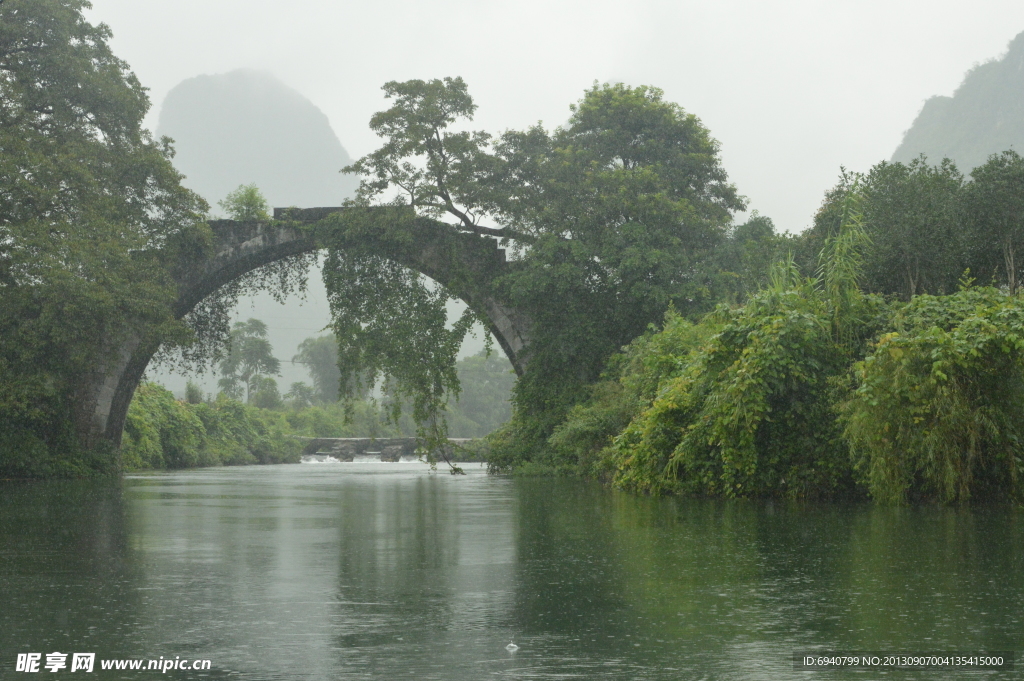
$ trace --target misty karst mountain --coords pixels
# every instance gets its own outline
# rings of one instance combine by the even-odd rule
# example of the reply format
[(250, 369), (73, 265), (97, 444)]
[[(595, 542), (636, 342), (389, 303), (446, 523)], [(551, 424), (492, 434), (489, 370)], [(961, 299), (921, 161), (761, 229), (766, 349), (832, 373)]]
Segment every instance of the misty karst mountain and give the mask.
[(952, 97), (935, 96), (927, 100), (916, 119), (892, 157), (893, 161), (908, 162), (923, 152), (933, 164), (945, 157), (951, 158), (964, 173), (985, 162), (989, 155), (1012, 148), (1019, 153), (1024, 153), (1024, 33), (1020, 33), (1011, 42), (1003, 58), (979, 65), (970, 70)]
[(177, 153), (173, 163), (186, 177), (184, 184), (201, 194), (216, 209), (216, 203), (240, 184), (256, 183), (272, 206), (339, 206), (343, 198), (351, 196), (359, 182), (356, 177), (338, 173), (350, 160), (323, 112), (304, 96), (265, 72), (243, 69), (224, 74), (196, 76), (181, 82), (168, 93), (161, 110), (157, 133), (174, 139)]
[[(156, 133), (174, 138), (176, 153), (172, 163), (187, 177), (182, 183), (200, 194), (210, 203), (212, 215), (220, 213), (216, 203), (241, 184), (255, 183), (273, 207), (337, 206), (354, 193), (359, 179), (338, 172), (351, 161), (326, 117), (309, 99), (265, 72), (243, 69), (224, 74), (195, 76), (180, 83), (169, 92), (162, 106)], [(278, 380), (283, 391), (293, 382), (311, 380), (302, 366), (288, 361), (304, 338), (320, 334), (331, 316), (318, 267), (309, 275), (310, 288), (305, 301), (290, 297), (282, 307), (267, 291), (240, 298), (235, 319), (258, 318), (267, 323), (273, 350), (284, 360)], [(181, 395), (186, 377), (154, 369), (150, 375)], [(217, 392), (216, 376), (207, 375), (198, 380), (206, 391)]]

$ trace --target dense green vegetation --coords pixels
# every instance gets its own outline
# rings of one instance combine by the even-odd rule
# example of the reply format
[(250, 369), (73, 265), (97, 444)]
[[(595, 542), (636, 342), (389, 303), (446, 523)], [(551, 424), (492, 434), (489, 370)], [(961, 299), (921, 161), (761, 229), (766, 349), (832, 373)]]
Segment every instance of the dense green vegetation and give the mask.
[(0, 455), (0, 470), (13, 475), (77, 475), (116, 471), (116, 458), (102, 452), (103, 443), (80, 441), (80, 422), (90, 417), (77, 411), (88, 373), (112, 355), (130, 324), (144, 337), (186, 340), (189, 334), (170, 312), (174, 291), (164, 260), (189, 243), (202, 243), (203, 227), (198, 225), (207, 207), (200, 197), (181, 187), (168, 140), (154, 140), (141, 124), (150, 104), (145, 91), (127, 64), (110, 53), (108, 27), (90, 25), (81, 15), (85, 0), (10, 0), (0, 4)]
[[(564, 127), (492, 133), (464, 131), (476, 108), (461, 78), (386, 84), (393, 106), (370, 120), (384, 146), (345, 169), (362, 179), (357, 201), (309, 231), (328, 252), (324, 269), (334, 334), (304, 342), (294, 360), (308, 366), (312, 384), (294, 383), (283, 396), (274, 378), (279, 366), (258, 319), (227, 325), (227, 311), (243, 283), (230, 283), (182, 322), (173, 314), (174, 264), (182, 253), (201, 255), (211, 244), (204, 201), (180, 186), (168, 139), (154, 142), (140, 124), (149, 102), (133, 74), (108, 51), (109, 30), (84, 22), (82, 0), (0, 2), (0, 368), (0, 471), (15, 476), (72, 476), (119, 471), (119, 456), (83, 436), (95, 415), (79, 409), (97, 371), (116, 358), (126, 337), (185, 349), (184, 360), (217, 360), (223, 394), (209, 401), (193, 386), (182, 403), (154, 384), (140, 388), (127, 419), (121, 463), (130, 469), (296, 460), (296, 435), (489, 435), (491, 470), (578, 474), (603, 478), (632, 491), (710, 496), (827, 497), (867, 495), (884, 501), (1020, 498), (1022, 349), (1020, 280), (1024, 235), (1024, 160), (1014, 150), (996, 154), (964, 176), (952, 161), (881, 162), (865, 174), (842, 172), (805, 235), (777, 235), (769, 218), (756, 214), (737, 226), (732, 216), (745, 205), (720, 164), (717, 144), (700, 121), (651, 87), (599, 84), (584, 93)], [(518, 382), (494, 356), (457, 359), (463, 340), (483, 315), (472, 307), (453, 322), (446, 311), (456, 292), (399, 264), (418, 248), (416, 224), (444, 222), (452, 234), (506, 247), (511, 259), (486, 293), (531, 321)], [(220, 206), (236, 220), (268, 219), (268, 207), (255, 185), (236, 189)], [(271, 271), (282, 289), (298, 263)], [(433, 245), (457, 249), (466, 239)]]
[[(452, 129), (472, 116), (476, 108), (462, 79), (389, 83), (383, 88), (395, 105), (371, 118), (371, 128), (386, 140), (384, 145), (349, 168), (363, 177), (358, 204), (406, 205), (424, 217), (453, 219), (452, 227), (482, 239), (498, 238), (517, 256), (509, 273), (495, 283), (495, 295), (532, 319), (529, 368), (514, 387), (515, 413), (503, 436), (494, 440), (492, 465), (506, 470), (545, 456), (544, 442), (571, 407), (585, 395), (587, 385), (598, 378), (606, 358), (661, 318), (669, 304), (690, 315), (712, 307), (719, 287), (715, 248), (725, 240), (732, 212), (744, 206), (719, 163), (717, 144), (696, 117), (664, 99), (655, 87), (593, 86), (573, 108), (568, 125), (550, 132), (539, 126), (497, 135)], [(335, 292), (336, 335), (343, 340), (343, 357), (355, 371), (386, 372), (401, 390), (433, 399), (418, 403), (417, 420), (430, 422), (441, 407), (440, 395), (455, 394), (453, 352), (472, 319), (464, 319), (451, 330), (444, 328), (444, 293), (422, 287), (413, 275), (407, 282), (383, 262), (352, 262), (350, 250), (324, 268), (329, 290)], [(409, 323), (409, 314), (420, 315), (420, 323)]]
[(146, 383), (138, 387), (127, 418), (122, 446), (122, 459), (125, 469), (169, 469), (217, 465), (298, 462), (302, 446), (300, 440), (290, 437), (294, 430), (283, 414), (260, 409), (223, 396), (212, 402), (195, 404), (177, 401), (170, 392), (156, 384)]
[[(1011, 418), (974, 403), (993, 396), (973, 395), (955, 432), (972, 424), (966, 452), (992, 451), (1002, 441), (1004, 454), (964, 454), (969, 464), (953, 466), (954, 454), (920, 453), (927, 437), (901, 458), (938, 456), (944, 463), (895, 465), (880, 447), (889, 437), (871, 435), (862, 400), (879, 339), (903, 319), (904, 305), (928, 293), (959, 301), (965, 271), (1017, 298), (1024, 161), (1012, 150), (994, 157), (964, 178), (953, 162), (880, 163), (864, 175), (843, 171), (807, 233), (795, 238), (776, 235), (769, 219), (755, 214), (746, 225), (729, 227), (729, 211), (743, 207), (716, 160), (716, 145), (697, 120), (646, 87), (598, 86), (587, 92), (565, 127), (554, 132), (450, 133), (447, 126), (475, 111), (462, 80), (391, 82), (384, 89), (397, 103), (370, 123), (388, 143), (351, 167), (364, 176), (360, 201), (383, 200), (407, 204), (427, 215), (456, 217), (465, 231), (499, 238), (519, 251), (519, 261), (497, 287), (535, 322), (529, 369), (515, 386), (513, 421), (490, 437), (492, 470), (578, 473), (603, 476), (633, 491), (735, 496), (826, 497), (867, 494), (892, 501), (913, 495), (949, 501), (996, 494), (1016, 497), (1014, 436), (1000, 426)], [(388, 357), (390, 374), (411, 387), (432, 369), (442, 376), (446, 360), (415, 351), (414, 328), (360, 336), (356, 325), (392, 320), (412, 288), (392, 292), (359, 267), (359, 285), (380, 295), (376, 308), (346, 313), (354, 356)], [(614, 352), (661, 318), (671, 308), (665, 329), (633, 341), (622, 355)], [(1013, 329), (998, 326), (992, 337), (1013, 348)], [(357, 279), (345, 276), (333, 283), (338, 296)], [(481, 215), (499, 226), (482, 226)]]
[[(802, 277), (793, 261), (776, 264), (768, 285), (739, 307), (722, 306), (693, 324), (671, 313), (662, 329), (635, 341), (611, 361), (607, 377), (593, 388), (590, 399), (575, 408), (549, 441), (550, 450), (585, 474), (602, 477), (633, 491), (718, 496), (769, 496), (828, 498), (853, 495), (897, 503), (908, 499), (962, 502), (975, 498), (1020, 500), (1024, 494), (1019, 474), (1023, 453), (1021, 434), (1024, 366), (1024, 300), (1011, 290), (1013, 278), (1003, 275), (1000, 287), (974, 287), (970, 278), (961, 278), (957, 290), (946, 295), (918, 294), (905, 303), (899, 300), (910, 278), (872, 279), (871, 273), (885, 271), (878, 261), (898, 259), (893, 248), (878, 248), (894, 232), (865, 221), (868, 214), (882, 216), (894, 203), (891, 186), (875, 191), (879, 177), (956, 176), (949, 163), (936, 168), (882, 163), (859, 183), (847, 177), (825, 202), (819, 224), (835, 216), (841, 227), (825, 239), (816, 276)], [(1010, 153), (992, 158), (965, 188), (958, 182), (945, 184), (950, 195), (938, 202), (977, 234), (1003, 229), (997, 224), (974, 221), (970, 208), (978, 194), (993, 192), (1005, 184), (989, 185), (992, 175), (1020, 160)], [(916, 270), (926, 282), (939, 282), (950, 258), (936, 257)], [(980, 257), (975, 249), (963, 250), (960, 241), (942, 246), (947, 256)], [(861, 290), (872, 283), (882, 289), (892, 281), (887, 297)], [(996, 253), (989, 250), (989, 268), (995, 268)], [(923, 238), (908, 228), (907, 241)], [(922, 220), (922, 232), (937, 225)], [(903, 189), (913, 196), (919, 185)]]
[(797, 260), (805, 272), (814, 272), (823, 243), (838, 230), (845, 200), (856, 182), (863, 192), (864, 227), (870, 242), (864, 250), (864, 266), (860, 282), (865, 291), (897, 296), (904, 301), (922, 293), (947, 294), (956, 291), (965, 269), (980, 283), (1004, 286), (1014, 293), (1019, 287), (1021, 267), (1019, 254), (1024, 246), (1024, 159), (1011, 150), (994, 155), (965, 178), (948, 158), (932, 166), (923, 156), (907, 164), (880, 162), (863, 176), (843, 171), (838, 184), (828, 192), (811, 228), (792, 243)]
[(884, 332), (873, 345), (869, 355), (853, 367), (853, 390), (840, 406), (845, 433), (853, 451), (855, 469), (875, 499), (900, 502), (908, 497), (963, 502), (977, 496), (984, 499), (1023, 498), (1021, 469), (1024, 459), (1024, 300), (993, 288), (967, 288), (949, 296), (920, 295), (898, 309)]
[[(282, 398), (273, 377), (279, 363), (265, 337), (265, 326), (255, 318), (234, 325), (230, 348), (221, 362), (221, 391), (215, 396), (204, 396), (197, 384), (188, 383), (185, 400), (177, 400), (170, 391), (155, 383), (144, 383), (137, 390), (127, 417), (121, 454), (124, 470), (185, 468), (203, 466), (299, 462), (303, 437), (410, 437), (416, 434), (416, 425), (408, 414), (391, 420), (393, 394), (374, 401), (367, 396), (344, 405), (337, 400), (340, 375), (336, 342), (331, 335), (305, 339), (297, 356), (304, 359), (314, 387), (298, 382)], [(445, 413), (452, 437), (483, 437), (508, 420), (511, 414), (509, 399), (514, 379), (505, 361), (485, 352), (458, 361), (457, 374), (463, 388), (461, 398), (447, 405)], [(243, 380), (237, 374), (240, 366), (253, 369)]]

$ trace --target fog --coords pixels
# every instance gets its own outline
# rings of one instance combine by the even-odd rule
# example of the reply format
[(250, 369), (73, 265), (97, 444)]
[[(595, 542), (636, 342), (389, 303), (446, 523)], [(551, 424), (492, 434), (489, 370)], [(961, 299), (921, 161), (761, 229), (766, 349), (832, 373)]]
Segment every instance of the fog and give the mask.
[(670, 98), (701, 118), (722, 145), (723, 164), (752, 207), (772, 217), (781, 230), (802, 231), (842, 165), (859, 170), (890, 156), (928, 96), (952, 93), (970, 66), (1001, 55), (1010, 39), (1024, 28), (1024, 3), (1007, 0), (964, 2), (761, 2), (750, 0), (703, 2), (640, 0), (633, 2), (388, 2), (368, 3), (298, 0), (285, 4), (263, 0), (182, 0), (172, 3), (96, 0), (89, 19), (106, 22), (114, 32), (112, 45), (151, 90), (154, 109), (149, 119), (153, 128), (166, 92), (185, 78), (244, 67), (267, 70), (312, 100), (327, 116), (350, 156), (359, 157), (375, 148), (378, 142), (366, 125), (371, 114), (384, 107), (380, 87), (385, 81), (462, 75), (480, 107), (475, 123), (488, 131), (523, 127), (539, 120), (554, 126), (568, 118), (568, 105), (596, 80), (656, 85)]
[[(1024, 3), (1005, 0), (962, 2), (758, 2), (751, 0), (708, 2), (641, 0), (629, 4), (618, 2), (390, 2), (368, 3), (298, 0), (285, 4), (263, 0), (182, 0), (172, 3), (94, 0), (90, 20), (107, 22), (113, 32), (112, 46), (150, 89), (153, 106), (147, 123), (155, 130), (166, 93), (186, 78), (247, 68), (268, 71), (321, 109), (348, 154), (355, 159), (379, 145), (366, 125), (372, 113), (386, 107), (380, 88), (385, 81), (462, 75), (480, 108), (473, 127), (494, 132), (542, 121), (551, 128), (567, 120), (570, 107), (595, 80), (654, 85), (704, 122), (721, 145), (723, 165), (751, 208), (771, 217), (781, 231), (799, 232), (808, 226), (825, 190), (834, 183), (841, 166), (860, 171), (891, 156), (928, 97), (952, 94), (971, 66), (1001, 56), (1011, 38), (1024, 29)], [(326, 320), (295, 325), (318, 329)], [(288, 358), (293, 350), (281, 348), (278, 356)]]

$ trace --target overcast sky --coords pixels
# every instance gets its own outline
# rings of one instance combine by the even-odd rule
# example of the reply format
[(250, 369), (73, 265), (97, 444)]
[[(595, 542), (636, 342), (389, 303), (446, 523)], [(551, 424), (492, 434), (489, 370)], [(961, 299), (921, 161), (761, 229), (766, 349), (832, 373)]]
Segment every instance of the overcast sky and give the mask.
[(152, 91), (151, 128), (167, 91), (186, 77), (247, 67), (267, 70), (311, 99), (326, 114), (346, 149), (355, 158), (375, 149), (377, 140), (366, 126), (371, 113), (386, 107), (379, 88), (385, 81), (463, 75), (479, 107), (474, 127), (491, 131), (525, 127), (541, 119), (549, 127), (566, 121), (569, 106), (594, 80), (654, 85), (702, 120), (720, 142), (725, 168), (752, 208), (772, 217), (781, 230), (802, 231), (842, 166), (861, 171), (890, 156), (928, 96), (952, 93), (970, 66), (1000, 56), (1011, 38), (1024, 29), (1024, 4), (1021, 0), (927, 1), (870, 0), (765, 2), (756, 0), (591, 2), (463, 0), (350, 2), (326, 0), (175, 0), (94, 0), (90, 20), (106, 22), (114, 31), (113, 47)]

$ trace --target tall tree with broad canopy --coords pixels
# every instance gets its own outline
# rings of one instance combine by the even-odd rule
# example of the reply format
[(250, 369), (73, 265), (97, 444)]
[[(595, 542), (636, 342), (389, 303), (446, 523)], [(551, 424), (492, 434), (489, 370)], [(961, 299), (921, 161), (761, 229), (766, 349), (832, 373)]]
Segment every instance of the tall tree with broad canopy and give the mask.
[(90, 25), (81, 14), (90, 4), (83, 0), (6, 0), (0, 4), (0, 475), (80, 475), (116, 467), (116, 458), (85, 453), (76, 435), (75, 411), (83, 376), (115, 349), (129, 319), (145, 334), (158, 334), (170, 340), (186, 338), (186, 329), (170, 314), (174, 288), (157, 248), (166, 254), (203, 230), (199, 223), (207, 207), (201, 198), (180, 186), (180, 176), (172, 166), (170, 140), (153, 140), (141, 124), (150, 103), (145, 91), (126, 63), (114, 56), (107, 45), (111, 33), (105, 25)]
[(267, 338), (268, 329), (265, 323), (258, 319), (251, 318), (244, 322), (236, 322), (233, 326), (229, 339), (229, 352), (220, 362), (220, 370), (223, 377), (218, 383), (227, 395), (235, 399), (242, 399), (243, 393), (247, 401), (252, 401), (254, 394), (260, 390), (268, 387), (264, 379), (269, 378), (268, 374), (280, 374), (280, 361), (274, 356), (271, 344)]
[[(387, 83), (383, 90), (394, 106), (372, 116), (370, 127), (385, 140), (382, 147), (345, 169), (362, 175), (357, 204), (409, 206), (421, 215), (448, 221), (454, 228), (484, 238), (497, 238), (515, 255), (511, 273), (498, 282), (503, 298), (528, 314), (534, 323), (527, 370), (514, 394), (515, 415), (492, 456), (492, 466), (503, 469), (537, 457), (551, 431), (599, 373), (607, 357), (663, 317), (670, 305), (686, 315), (706, 310), (714, 296), (711, 252), (724, 236), (733, 212), (745, 206), (720, 164), (717, 143), (696, 117), (664, 99), (660, 89), (596, 83), (572, 109), (567, 125), (550, 131), (540, 125), (497, 135), (464, 129), (477, 109), (462, 78)], [(409, 297), (396, 291), (393, 304), (382, 303), (372, 310), (335, 310), (341, 357), (372, 364), (369, 355), (394, 353), (394, 346), (414, 344), (415, 325), (393, 323), (385, 344), (363, 331), (386, 319), (402, 319), (400, 301)], [(448, 367), (449, 387), (459, 389), (453, 370), (455, 357), (438, 355), (409, 358), (409, 367), (391, 366), (389, 374), (400, 383), (431, 362)], [(327, 275), (328, 286), (336, 291), (353, 278)], [(375, 270), (350, 264), (341, 265), (365, 280)], [(343, 373), (361, 371), (364, 366), (344, 366)], [(432, 305), (443, 305), (442, 295)]]
[(340, 391), (341, 375), (338, 369), (338, 344), (333, 335), (306, 338), (299, 344), (297, 353), (293, 356), (292, 361), (302, 364), (312, 379), (314, 394), (310, 397), (317, 402), (324, 403), (329, 403), (337, 400)]
[(873, 167), (863, 181), (868, 200), (865, 210), (865, 218), (872, 241), (865, 277), (872, 289), (881, 292), (896, 292), (906, 301), (921, 293), (951, 293), (957, 289), (958, 280), (968, 263), (963, 256), (963, 235), (958, 208), (963, 177), (948, 158), (933, 166), (922, 156), (907, 164), (883, 162)]
[(976, 252), (975, 259), (988, 267), (983, 270), (979, 268), (979, 274), (997, 277), (1014, 293), (1021, 287), (1020, 275), (1024, 262), (1024, 159), (1015, 151), (1009, 150), (990, 157), (985, 164), (974, 169), (971, 174), (972, 181), (965, 188), (964, 208), (972, 242)]
[(804, 247), (799, 257), (802, 270), (807, 273), (815, 272), (818, 256), (828, 238), (837, 235), (844, 211), (844, 206), (855, 186), (860, 188), (866, 235), (870, 242), (864, 252), (863, 287), (870, 292), (897, 295), (905, 302), (922, 293), (950, 293), (957, 289), (960, 277), (969, 265), (961, 208), (963, 177), (952, 162), (947, 159), (931, 166), (923, 155), (907, 164), (884, 161), (875, 165), (865, 175), (842, 169), (838, 184), (828, 191), (811, 229), (798, 237)]

